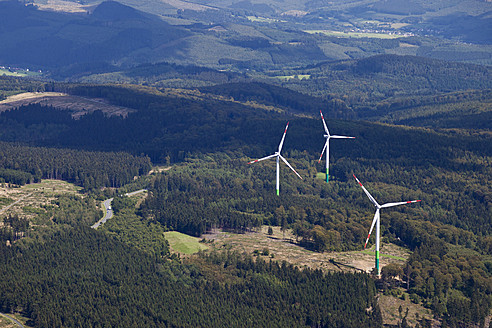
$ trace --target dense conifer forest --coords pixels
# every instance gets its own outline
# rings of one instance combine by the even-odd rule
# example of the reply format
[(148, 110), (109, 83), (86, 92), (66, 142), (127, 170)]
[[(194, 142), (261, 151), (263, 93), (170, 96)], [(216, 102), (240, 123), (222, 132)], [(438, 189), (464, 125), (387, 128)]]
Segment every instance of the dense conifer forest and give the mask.
[(148, 157), (135, 157), (127, 153), (78, 151), (73, 150), (39, 147), (31, 147), (13, 143), (0, 142), (0, 181), (21, 185), (28, 183), (37, 182), (41, 179), (59, 179), (72, 182), (83, 187), (88, 190), (104, 187), (119, 187), (131, 181), (137, 176), (146, 174), (152, 166)]
[(255, 261), (249, 257), (242, 257), (235, 254), (211, 254), (189, 264), (162, 261), (87, 228), (80, 227), (61, 231), (45, 237), (42, 243), (29, 243), (11, 248), (0, 246), (2, 265), (0, 269), (0, 310), (8, 311), (21, 307), (31, 319), (34, 327), (99, 327), (112, 326), (129, 327), (134, 326), (157, 327), (310, 327), (361, 327), (381, 327), (381, 317), (375, 301), (375, 284), (366, 274), (324, 274), (320, 271), (300, 270), (285, 263), (267, 262), (259, 258)]

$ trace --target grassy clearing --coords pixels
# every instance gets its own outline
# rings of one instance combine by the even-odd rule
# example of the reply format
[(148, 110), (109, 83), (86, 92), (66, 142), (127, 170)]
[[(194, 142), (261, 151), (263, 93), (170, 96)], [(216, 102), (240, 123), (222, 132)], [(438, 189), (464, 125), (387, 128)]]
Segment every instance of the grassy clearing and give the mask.
[(27, 76), (27, 74), (26, 73), (18, 72), (13, 72), (6, 69), (0, 69), (0, 76), (4, 75), (5, 76), (23, 77)]
[(346, 38), (369, 38), (390, 39), (394, 39), (408, 37), (407, 35), (392, 34), (382, 33), (358, 32), (343, 32), (339, 31), (321, 30), (305, 30), (304, 32), (312, 34), (323, 34), (329, 36), (341, 37)]
[[(59, 180), (43, 180), (39, 183), (35, 183), (16, 188), (8, 188), (6, 184), (0, 184), (0, 211), (10, 205), (13, 205), (0, 213), (0, 222), (4, 220), (2, 218), (10, 214), (14, 214), (31, 219), (46, 211), (45, 206), (52, 206), (51, 201), (55, 199), (58, 195), (67, 194), (76, 194), (81, 188), (69, 183)], [(17, 201), (19, 203), (12, 204)], [(36, 222), (31, 223), (36, 224)]]
[(40, 73), (22, 70), (10, 71), (12, 70), (4, 69), (0, 69), (0, 76), (4, 75), (6, 76), (21, 77), (32, 76), (41, 75)]
[(209, 248), (206, 245), (199, 243), (199, 238), (194, 237), (174, 231), (164, 233), (165, 237), (169, 243), (172, 250), (179, 253), (184, 254), (193, 254), (198, 252), (201, 250), (205, 250)]
[[(0, 314), (0, 328), (18, 328), (18, 325), (16, 324), (11, 320), (4, 316)], [(31, 326), (26, 324), (26, 323), (29, 319), (25, 317), (18, 313), (14, 314), (8, 314), (9, 316), (14, 318), (20, 322), (26, 327), (33, 327)]]
[(405, 23), (391, 23), (391, 27), (394, 29), (399, 29), (403, 27), (405, 27), (411, 24)]
[[(386, 254), (380, 253), (380, 257), (385, 257), (402, 261), (406, 261), (406, 258), (404, 258), (399, 256), (395, 256), (390, 254)], [(374, 251), (369, 250), (365, 250), (360, 253), (362, 253), (372, 255), (374, 256)]]
[(17, 327), (11, 320), (1, 315), (0, 316), (0, 328), (12, 328)]

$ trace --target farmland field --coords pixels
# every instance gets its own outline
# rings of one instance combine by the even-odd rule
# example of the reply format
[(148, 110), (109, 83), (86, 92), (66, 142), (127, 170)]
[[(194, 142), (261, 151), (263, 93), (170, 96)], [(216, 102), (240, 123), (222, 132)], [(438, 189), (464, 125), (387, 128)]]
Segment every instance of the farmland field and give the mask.
[(327, 36), (330, 36), (346, 38), (372, 38), (387, 39), (391, 39), (404, 38), (410, 35), (390, 34), (386, 33), (364, 32), (343, 32), (339, 31), (321, 30), (305, 30), (304, 32), (312, 34), (323, 34)]

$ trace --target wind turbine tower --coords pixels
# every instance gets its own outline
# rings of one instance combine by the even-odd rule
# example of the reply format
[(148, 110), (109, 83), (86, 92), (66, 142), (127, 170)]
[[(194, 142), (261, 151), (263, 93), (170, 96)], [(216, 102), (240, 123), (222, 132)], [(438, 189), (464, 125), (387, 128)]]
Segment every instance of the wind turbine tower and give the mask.
[(329, 131), (326, 124), (322, 113), (320, 109), (320, 112), (324, 128), (326, 134), (324, 136), (326, 139), (326, 141), (320, 156), (319, 161), (320, 162), (322, 158), (325, 151), (326, 149), (326, 182), (329, 182), (329, 145), (330, 139), (354, 139), (355, 137), (344, 136), (334, 135), (330, 135)]
[(279, 178), (280, 162), (280, 158), (299, 178), (303, 179), (302, 178), (281, 154), (281, 150), (283, 146), (284, 141), (289, 124), (289, 122), (288, 122), (278, 148), (278, 151), (273, 154), (253, 161), (247, 163), (250, 164), (255, 163), (261, 161), (272, 158), (276, 157), (276, 193), (278, 197), (279, 195)]
[(415, 200), (403, 202), (389, 203), (384, 204), (380, 206), (377, 202), (372, 196), (365, 188), (357, 178), (354, 174), (353, 176), (362, 188), (366, 195), (376, 208), (376, 212), (374, 216), (368, 236), (365, 243), (364, 247), (365, 249), (368, 242), (373, 229), (376, 224), (376, 245), (375, 262), (375, 266), (378, 277), (381, 274), (379, 257), (380, 241), (380, 209), (385, 208), (413, 203), (419, 202), (422, 200)]

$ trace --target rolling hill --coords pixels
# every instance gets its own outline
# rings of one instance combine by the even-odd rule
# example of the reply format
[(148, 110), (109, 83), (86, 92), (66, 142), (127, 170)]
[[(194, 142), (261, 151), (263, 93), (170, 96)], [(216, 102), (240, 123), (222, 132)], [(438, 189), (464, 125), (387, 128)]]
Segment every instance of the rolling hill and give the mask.
[[(49, 5), (57, 2), (42, 2), (25, 5), (16, 1), (0, 1), (0, 66), (19, 67), (45, 71), (43, 76), (58, 79), (75, 79), (96, 73), (106, 73), (139, 65), (166, 62), (183, 65), (195, 65), (238, 72), (254, 71), (261, 72), (271, 69), (287, 69), (319, 63), (330, 60), (358, 59), (380, 54), (414, 55), (447, 60), (488, 64), (492, 62), (489, 33), (484, 33), (490, 25), (487, 10), (489, 3), (476, 3), (468, 9), (446, 3), (441, 9), (415, 2), (415, 8), (425, 8), (424, 16), (390, 13), (389, 2), (380, 1), (368, 4), (353, 3), (362, 7), (333, 3), (332, 7), (307, 3), (297, 10), (308, 14), (298, 16), (282, 15), (292, 4), (286, 3), (284, 7), (267, 3), (249, 8), (250, 2), (215, 4), (200, 3), (195, 9), (178, 9), (185, 2), (175, 1), (167, 4), (150, 2), (139, 4), (132, 2), (121, 3), (110, 1), (99, 3), (86, 2), (78, 4), (79, 12), (70, 6), (63, 12), (65, 1), (48, 10)], [(453, 29), (454, 21), (462, 22), (466, 29)], [(459, 8), (465, 10), (463, 15), (453, 12)], [(273, 8), (263, 14), (260, 9)], [(177, 6), (170, 13), (166, 8)], [(412, 23), (410, 18), (415, 18), (416, 23)]]
[[(156, 49), (160, 49), (161, 56), (172, 55), (179, 47), (165, 50), (169, 44), (179, 42), (191, 34), (181, 28), (172, 26), (155, 17), (138, 11), (115, 2), (105, 2), (100, 5), (89, 15), (71, 14), (41, 11), (32, 6), (26, 6), (14, 1), (1, 1), (0, 6), (0, 39), (3, 45), (0, 51), (0, 63), (4, 65), (48, 69), (52, 69), (74, 65), (90, 64), (91, 65), (117, 63), (122, 65), (129, 60), (134, 63), (139, 61), (138, 57), (146, 62)], [(146, 49), (142, 54), (142, 49)]]

